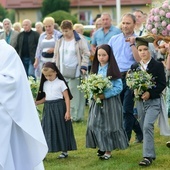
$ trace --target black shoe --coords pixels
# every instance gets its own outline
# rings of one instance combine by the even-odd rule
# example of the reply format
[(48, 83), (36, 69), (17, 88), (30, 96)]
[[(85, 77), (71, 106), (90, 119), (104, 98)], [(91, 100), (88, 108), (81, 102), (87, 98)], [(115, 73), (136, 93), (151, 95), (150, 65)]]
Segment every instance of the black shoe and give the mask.
[(166, 144), (167, 147), (170, 148), (170, 142), (169, 140)]
[(152, 164), (152, 158), (145, 158), (140, 162), (139, 163), (140, 166), (146, 166), (144, 167), (148, 166)]
[(99, 156), (99, 157), (104, 155), (105, 153), (105, 151), (98, 150), (97, 152), (97, 156)]

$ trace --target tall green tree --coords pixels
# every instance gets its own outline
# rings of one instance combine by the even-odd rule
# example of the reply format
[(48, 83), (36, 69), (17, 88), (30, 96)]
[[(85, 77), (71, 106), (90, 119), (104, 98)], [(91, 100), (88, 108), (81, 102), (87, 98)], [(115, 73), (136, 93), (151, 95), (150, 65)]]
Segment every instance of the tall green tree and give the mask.
[(70, 6), (70, 1), (68, 0), (43, 0), (42, 4), (41, 13), (42, 11), (42, 16), (44, 17), (51, 13), (56, 11), (58, 10), (62, 10), (68, 12), (69, 12)]
[(1, 21), (7, 17), (8, 12), (0, 3), (0, 21)]

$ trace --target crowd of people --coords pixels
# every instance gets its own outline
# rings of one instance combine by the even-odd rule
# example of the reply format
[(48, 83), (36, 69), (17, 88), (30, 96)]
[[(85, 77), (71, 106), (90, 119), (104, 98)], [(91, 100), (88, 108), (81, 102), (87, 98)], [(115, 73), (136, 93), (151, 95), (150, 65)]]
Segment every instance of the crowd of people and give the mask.
[[(42, 170), (43, 164), (38, 165), (44, 158), (47, 152), (48, 145), (48, 152), (62, 152), (57, 158), (62, 159), (68, 157), (68, 151), (77, 149), (72, 123), (84, 121), (84, 115), (86, 103), (83, 93), (77, 88), (81, 83), (81, 79), (88, 77), (88, 74), (98, 74), (104, 77), (110, 77), (112, 87), (104, 90), (105, 91), (97, 96), (92, 94), (89, 103), (89, 113), (87, 122), (86, 143), (86, 148), (98, 148), (97, 154), (101, 160), (109, 160), (112, 155), (112, 151), (116, 149), (125, 149), (129, 147), (133, 130), (135, 133), (135, 139), (134, 143), (141, 143), (143, 146), (143, 159), (139, 163), (140, 166), (149, 166), (156, 158), (154, 142), (154, 124), (158, 117), (164, 114), (167, 123), (168, 120), (167, 109), (162, 107), (165, 99), (162, 97), (165, 93), (166, 85), (166, 70), (170, 70), (170, 44), (163, 45), (164, 50), (153, 47), (153, 39), (146, 39), (147, 31), (145, 27), (146, 19), (146, 15), (142, 10), (137, 10), (132, 13), (127, 13), (123, 15), (119, 26), (113, 26), (111, 15), (106, 12), (102, 13), (100, 17), (94, 23), (96, 27), (91, 34), (90, 40), (83, 35), (83, 25), (80, 23), (73, 24), (71, 20), (62, 20), (59, 30), (54, 18), (50, 17), (44, 18), (43, 22), (38, 22), (34, 25), (36, 30), (32, 30), (32, 22), (28, 19), (23, 20), (21, 29), (21, 23), (16, 23), (12, 25), (11, 21), (7, 18), (3, 20), (3, 31), (0, 35), (0, 45), (2, 57), (2, 61), (0, 65), (0, 77), (5, 80), (0, 83), (2, 93), (10, 94), (2, 100), (0, 108), (4, 114), (8, 115), (1, 120), (4, 121), (9, 121), (8, 130), (15, 133), (11, 136), (5, 136), (4, 130), (0, 143), (8, 140), (10, 149), (7, 153), (7, 158), (0, 157), (0, 166), (10, 169), (16, 166), (18, 170), (22, 169), (21, 163), (15, 158), (19, 155), (12, 155), (17, 149), (16, 142), (11, 144), (10, 140), (19, 136), (22, 147), (28, 151), (22, 159), (22, 161), (27, 159), (30, 164), (27, 169), (34, 169), (37, 165)], [(152, 74), (155, 78), (155, 87), (145, 91), (141, 96), (139, 101), (134, 102), (134, 91), (127, 86), (127, 73), (131, 68), (132, 71), (143, 70)], [(27, 96), (25, 91), (30, 91), (26, 82), (29, 75), (40, 80), (40, 84), (36, 100)], [(44, 104), (41, 126), (37, 119), (35, 106), (40, 104)], [(166, 124), (166, 131), (161, 131), (163, 135), (170, 136), (170, 131), (169, 127), (166, 123), (162, 122), (163, 126)], [(166, 61), (158, 61), (157, 54), (162, 55), (169, 54)], [(96, 96), (102, 100), (102, 106), (96, 103)], [(32, 119), (32, 127), (27, 125), (26, 120)], [(22, 100), (22, 107), (18, 110), (15, 104), (19, 104)], [(26, 146), (32, 147), (36, 143), (35, 148), (28, 150)], [(20, 101), (15, 93), (20, 94)], [(7, 49), (7, 54), (3, 53), (4, 49)], [(167, 142), (167, 147), (170, 147), (170, 142)], [(10, 90), (14, 88), (15, 94)], [(24, 83), (24, 89), (20, 86)], [(6, 105), (9, 101), (12, 105)], [(32, 160), (35, 156), (37, 161)], [(33, 155), (36, 150), (38, 154)], [(43, 148), (41, 152), (37, 150)], [(15, 107), (14, 111), (11, 107)], [(20, 115), (24, 112), (24, 116)], [(38, 132), (39, 136), (35, 136)]]

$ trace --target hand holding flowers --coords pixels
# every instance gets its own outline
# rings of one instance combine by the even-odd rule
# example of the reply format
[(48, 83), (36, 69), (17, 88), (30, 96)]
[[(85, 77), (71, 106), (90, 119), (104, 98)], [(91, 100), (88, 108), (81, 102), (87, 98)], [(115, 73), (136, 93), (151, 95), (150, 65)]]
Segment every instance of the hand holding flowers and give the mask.
[(151, 74), (150, 74), (145, 71), (141, 70), (138, 70), (134, 71), (129, 71), (127, 74), (126, 80), (127, 84), (127, 86), (134, 91), (135, 99), (136, 100), (142, 99), (144, 100), (148, 99), (149, 95), (147, 91), (149, 89), (150, 89), (155, 86), (154, 79)]
[(82, 85), (78, 86), (78, 89), (82, 91), (83, 93), (84, 91), (84, 97), (88, 99), (90, 99), (93, 95), (93, 97), (96, 101), (96, 103), (101, 103), (101, 100), (104, 99), (104, 95), (103, 94), (105, 89), (107, 88), (111, 88), (112, 86), (112, 84), (110, 80), (110, 77), (103, 77), (102, 75), (92, 74), (90, 75), (86, 78), (81, 80), (81, 84)]

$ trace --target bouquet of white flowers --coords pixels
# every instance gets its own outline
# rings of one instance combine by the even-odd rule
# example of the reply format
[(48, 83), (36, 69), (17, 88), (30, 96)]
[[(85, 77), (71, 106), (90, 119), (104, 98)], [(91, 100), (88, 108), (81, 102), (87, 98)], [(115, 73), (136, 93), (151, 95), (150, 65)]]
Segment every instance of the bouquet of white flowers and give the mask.
[[(29, 76), (28, 79), (30, 86), (33, 97), (35, 99), (37, 95), (40, 82), (41, 81), (35, 80), (36, 79), (31, 76)], [(38, 107), (37, 105), (36, 108), (39, 115), (40, 121), (42, 118), (42, 116), (41, 111)]]
[(32, 93), (34, 99), (35, 99), (38, 91), (39, 85), (40, 82), (31, 76), (29, 76), (28, 79)]
[(88, 99), (92, 98), (90, 97), (92, 96), (96, 96), (96, 103), (101, 103), (101, 99), (97, 96), (103, 93), (106, 88), (111, 88), (112, 86), (112, 84), (110, 80), (110, 77), (104, 77), (101, 75), (94, 74), (90, 74), (89, 76), (81, 80), (81, 85), (77, 87), (79, 88), (78, 89), (82, 91), (83, 93), (84, 91), (84, 97)]
[(155, 84), (153, 76), (145, 71), (139, 70), (135, 70), (137, 71), (130, 71), (127, 73), (126, 82), (128, 87), (134, 91), (135, 99), (135, 100), (139, 100), (143, 93), (155, 86)]

